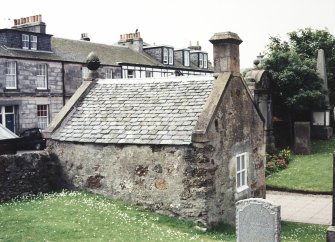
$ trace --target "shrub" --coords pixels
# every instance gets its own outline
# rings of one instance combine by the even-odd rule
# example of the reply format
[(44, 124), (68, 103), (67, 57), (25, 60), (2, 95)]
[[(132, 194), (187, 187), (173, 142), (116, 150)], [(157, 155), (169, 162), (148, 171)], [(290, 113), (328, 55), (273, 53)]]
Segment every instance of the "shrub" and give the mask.
[(266, 159), (266, 176), (272, 174), (281, 170), (285, 169), (291, 161), (292, 159), (291, 154), (291, 150), (288, 148), (277, 151), (275, 150), (268, 153), (267, 152)]

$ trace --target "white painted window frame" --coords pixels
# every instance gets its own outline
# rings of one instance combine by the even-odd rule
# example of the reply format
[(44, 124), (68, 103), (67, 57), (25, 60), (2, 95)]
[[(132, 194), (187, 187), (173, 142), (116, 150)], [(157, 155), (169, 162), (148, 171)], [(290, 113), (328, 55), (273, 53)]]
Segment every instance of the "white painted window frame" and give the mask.
[(241, 192), (249, 188), (248, 185), (248, 175), (249, 157), (248, 152), (244, 152), (236, 155), (236, 163), (235, 161), (236, 167), (236, 188), (237, 192)]
[(33, 35), (30, 35), (30, 42), (31, 46), (30, 49), (35, 50), (37, 50), (37, 36)]
[(44, 104), (42, 105), (37, 105), (37, 112), (38, 124), (38, 128), (39, 128), (43, 130), (48, 126), (49, 122), (49, 106), (48, 104)]
[(6, 64), (6, 89), (17, 89), (17, 83), (16, 66), (16, 61), (7, 61)]
[(163, 48), (163, 64), (168, 64), (169, 59), (168, 56), (169, 53), (167, 48)]
[(113, 72), (112, 68), (106, 68), (105, 71), (106, 79), (112, 79), (113, 78), (113, 74), (112, 76)]
[(203, 55), (203, 68), (207, 69), (208, 67), (208, 56), (205, 52)]
[(38, 64), (37, 67), (37, 80), (36, 85), (37, 89), (47, 89), (47, 64)]
[(170, 48), (168, 51), (169, 51), (169, 65), (173, 65), (174, 63), (174, 53), (173, 49)]
[(184, 51), (184, 66), (188, 66), (186, 67), (190, 66), (190, 52), (188, 51)]
[(29, 43), (30, 45), (29, 40), (29, 35), (25, 34), (22, 34), (22, 49), (29, 49)]
[(202, 68), (203, 68), (203, 53), (199, 53), (199, 67)]

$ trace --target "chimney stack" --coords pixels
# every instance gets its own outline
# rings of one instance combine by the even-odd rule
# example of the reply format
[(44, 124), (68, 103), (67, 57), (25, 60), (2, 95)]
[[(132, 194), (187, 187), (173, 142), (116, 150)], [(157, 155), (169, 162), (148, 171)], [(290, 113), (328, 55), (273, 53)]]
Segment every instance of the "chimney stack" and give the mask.
[(87, 33), (81, 33), (81, 40), (88, 41), (90, 41), (90, 38), (89, 38)]
[(41, 33), (45, 34), (46, 32), (46, 25), (43, 21), (42, 23), (42, 15), (35, 15), (33, 16), (25, 17), (18, 19), (14, 19), (14, 26), (11, 28), (16, 29), (18, 29), (30, 32)]
[(243, 42), (240, 38), (236, 33), (228, 32), (220, 32), (214, 34), (209, 41), (213, 44), (214, 71), (216, 73), (231, 72), (235, 75), (240, 76), (240, 70), (239, 49), (239, 45)]
[(132, 49), (137, 52), (143, 52), (143, 39), (141, 38), (140, 31), (139, 33), (137, 28), (136, 31), (133, 33), (122, 34), (120, 35), (120, 39), (118, 42), (119, 45), (126, 46)]

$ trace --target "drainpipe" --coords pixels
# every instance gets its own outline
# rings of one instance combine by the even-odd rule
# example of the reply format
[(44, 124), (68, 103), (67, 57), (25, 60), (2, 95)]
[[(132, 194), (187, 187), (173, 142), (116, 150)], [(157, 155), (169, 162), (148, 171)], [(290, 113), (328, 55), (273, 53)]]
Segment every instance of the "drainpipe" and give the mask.
[(65, 73), (64, 66), (64, 62), (62, 62), (62, 90), (63, 106), (64, 106), (66, 101), (65, 94), (66, 96), (65, 89)]

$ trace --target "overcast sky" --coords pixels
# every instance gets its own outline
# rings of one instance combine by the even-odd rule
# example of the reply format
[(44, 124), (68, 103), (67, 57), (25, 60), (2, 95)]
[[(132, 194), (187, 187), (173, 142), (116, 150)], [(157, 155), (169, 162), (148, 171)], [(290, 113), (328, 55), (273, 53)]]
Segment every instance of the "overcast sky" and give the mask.
[(243, 41), (240, 47), (241, 68), (251, 67), (253, 61), (259, 53), (264, 51), (270, 36), (279, 36), (286, 39), (287, 33), (301, 28), (310, 27), (314, 29), (326, 29), (335, 36), (335, 0), (218, 0), (120, 0), (116, 1), (110, 0), (81, 1), (61, 0), (16, 0), (14, 1), (5, 1), (1, 4), (0, 13), (0, 28), (8, 28), (12, 26), (14, 19), (40, 14), (47, 27), (47, 33), (59, 37), (73, 39), (80, 39), (81, 33), (87, 33), (93, 42), (112, 44), (119, 40), (120, 34), (133, 32), (138, 29), (144, 41), (150, 44), (165, 44), (179, 48), (188, 47), (191, 40), (194, 45), (198, 40), (203, 50), (208, 52), (212, 62), (212, 46), (209, 40), (214, 33), (228, 31), (237, 33)]

